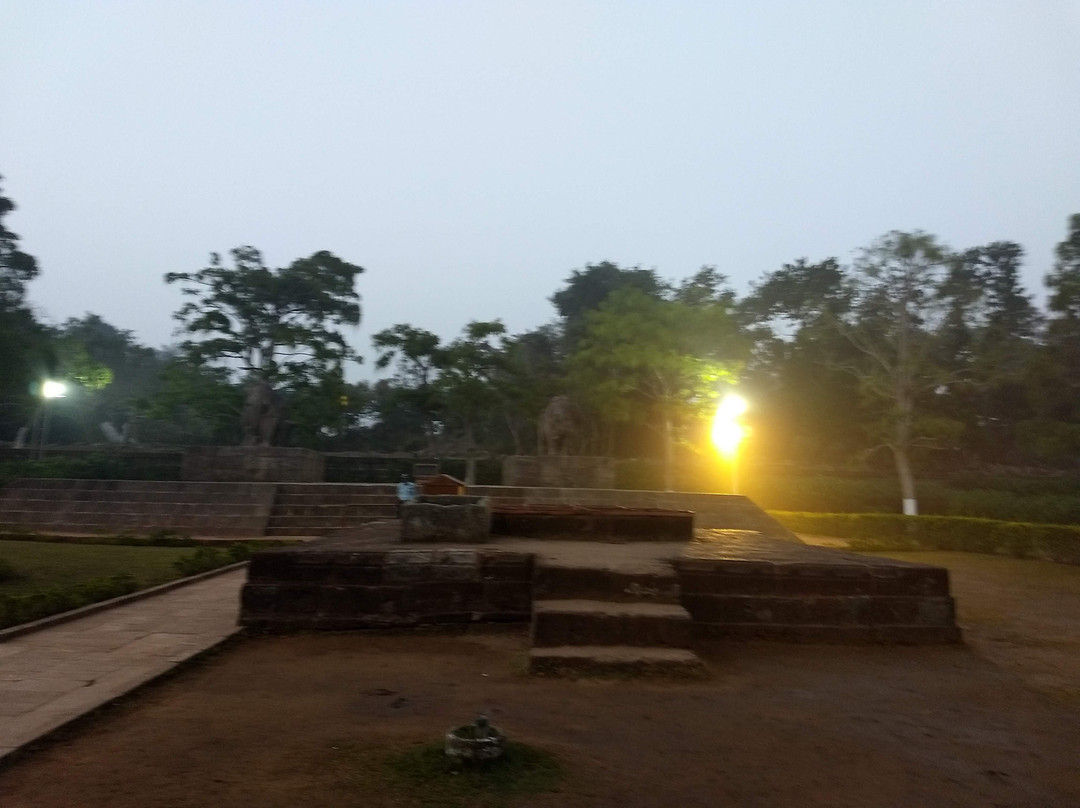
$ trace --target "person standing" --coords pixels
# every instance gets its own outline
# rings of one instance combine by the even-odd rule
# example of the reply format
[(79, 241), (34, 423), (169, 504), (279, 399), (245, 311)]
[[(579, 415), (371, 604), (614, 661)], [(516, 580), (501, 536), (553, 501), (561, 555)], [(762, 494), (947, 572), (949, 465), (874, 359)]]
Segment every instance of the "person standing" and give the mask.
[(415, 483), (411, 481), (407, 475), (403, 474), (400, 479), (396, 487), (397, 502), (397, 516), (401, 519), (402, 507), (405, 503), (416, 499), (417, 491)]

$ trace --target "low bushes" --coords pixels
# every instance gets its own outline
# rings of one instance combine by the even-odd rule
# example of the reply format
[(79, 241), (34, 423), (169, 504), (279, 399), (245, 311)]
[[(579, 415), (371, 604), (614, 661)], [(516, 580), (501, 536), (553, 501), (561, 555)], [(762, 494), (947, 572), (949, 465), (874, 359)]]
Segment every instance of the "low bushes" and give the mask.
[[(127, 557), (123, 562), (129, 571), (88, 580), (66, 581), (43, 586), (39, 585), (26, 592), (0, 592), (0, 630), (123, 595), (179, 577), (186, 577), (248, 559), (252, 550), (244, 544), (235, 543), (218, 547), (201, 546), (171, 562), (172, 572), (168, 566), (160, 567), (160, 561), (151, 566)], [(21, 561), (18, 567), (0, 558), (0, 582), (12, 582), (17, 591), (21, 584), (32, 584), (41, 579), (42, 560), (35, 566), (33, 560), (20, 556)], [(44, 562), (55, 575), (56, 561), (45, 557)], [(68, 568), (82, 567), (76, 561), (68, 560)], [(83, 556), (93, 547), (77, 547)], [(38, 575), (22, 575), (24, 571), (35, 571)], [(20, 543), (14, 542), (7, 548), (18, 547)], [(101, 549), (115, 551), (116, 546)]]
[(771, 511), (771, 515), (793, 532), (832, 536), (849, 539), (851, 548), (862, 550), (953, 550), (994, 554), (1080, 565), (1080, 527), (1074, 526), (1001, 521), (981, 518), (950, 516), (926, 516), (908, 517), (896, 514), (864, 513), (820, 513)]
[(25, 595), (0, 595), (0, 629), (17, 625), (136, 591), (140, 584), (129, 574), (121, 574), (105, 578), (64, 587), (55, 587)]
[(245, 544), (235, 543), (222, 548), (202, 546), (190, 554), (184, 556), (174, 562), (174, 567), (185, 577), (201, 573), (233, 563), (247, 560), (251, 555), (251, 550)]

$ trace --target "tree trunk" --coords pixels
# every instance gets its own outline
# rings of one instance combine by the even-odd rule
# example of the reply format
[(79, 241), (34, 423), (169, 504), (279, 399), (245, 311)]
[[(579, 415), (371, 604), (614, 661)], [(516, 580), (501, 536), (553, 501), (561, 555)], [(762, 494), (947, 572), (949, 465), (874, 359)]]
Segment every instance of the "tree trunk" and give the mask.
[(664, 430), (663, 434), (664, 446), (664, 483), (666, 491), (674, 491), (674, 454), (673, 427), (670, 415), (665, 415), (664, 420)]
[(915, 484), (906, 447), (893, 446), (892, 449), (901, 489), (903, 511), (904, 515), (913, 516), (918, 515), (918, 508), (916, 495)]

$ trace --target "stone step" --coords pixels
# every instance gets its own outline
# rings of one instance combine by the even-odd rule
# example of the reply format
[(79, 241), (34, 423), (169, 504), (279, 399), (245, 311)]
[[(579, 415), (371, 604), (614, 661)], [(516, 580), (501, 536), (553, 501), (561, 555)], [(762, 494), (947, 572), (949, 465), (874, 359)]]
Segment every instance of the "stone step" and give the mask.
[(321, 516), (298, 516), (272, 515), (268, 525), (274, 527), (291, 526), (299, 528), (344, 527), (393, 517), (395, 512), (391, 509), (387, 511), (375, 511), (345, 515)]
[(385, 504), (396, 505), (397, 501), (396, 497), (392, 495), (361, 493), (363, 494), (332, 494), (322, 495), (314, 493), (308, 494), (280, 494), (275, 501), (275, 507), (343, 506), (350, 505)]
[(530, 651), (529, 672), (536, 675), (661, 675), (699, 678), (707, 675), (707, 669), (702, 660), (691, 650), (673, 648), (614, 646), (559, 646), (553, 647), (534, 648)]
[(912, 625), (950, 627), (955, 623), (955, 606), (952, 597), (929, 596), (841, 595), (779, 597), (770, 595), (725, 595), (688, 593), (683, 596), (683, 602), (695, 622), (713, 624), (761, 625), (854, 626), (897, 626)]
[(283, 483), (278, 485), (278, 496), (287, 495), (347, 496), (358, 495), (373, 495), (394, 496), (396, 489), (394, 484), (320, 483)]
[(661, 603), (625, 603), (589, 600), (535, 600), (533, 606), (532, 643), (534, 647), (579, 646), (658, 646), (688, 649), (692, 643), (692, 624), (689, 613), (680, 605)]
[(272, 518), (276, 519), (307, 518), (332, 519), (351, 519), (356, 517), (377, 516), (392, 516), (396, 514), (397, 504), (374, 504), (328, 505), (298, 505), (276, 506), (272, 512)]
[(844, 645), (853, 644), (889, 644), (912, 645), (956, 643), (962, 641), (962, 632), (958, 626), (932, 625), (832, 625), (736, 623), (723, 624), (694, 624), (695, 636), (703, 640), (758, 640), (797, 643), (830, 644)]
[(679, 603), (679, 588), (678, 579), (673, 570), (668, 574), (619, 572), (596, 567), (581, 567), (546, 564), (536, 566), (533, 592), (538, 599), (574, 599), (631, 602)]

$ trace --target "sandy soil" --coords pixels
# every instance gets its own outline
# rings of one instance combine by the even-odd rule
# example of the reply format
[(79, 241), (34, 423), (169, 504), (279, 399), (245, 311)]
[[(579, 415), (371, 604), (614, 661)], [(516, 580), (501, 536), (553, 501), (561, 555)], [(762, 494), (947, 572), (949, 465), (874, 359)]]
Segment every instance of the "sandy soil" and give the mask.
[(763, 644), (713, 645), (705, 653), (714, 676), (705, 682), (536, 680), (522, 675), (528, 641), (524, 629), (495, 629), (459, 635), (333, 635), (249, 639), (148, 690), (0, 772), (0, 803), (4, 808), (204, 806), (389, 806), (401, 804), (378, 778), (357, 779), (353, 755), (439, 738), (444, 731), (484, 710), (513, 738), (551, 750), (564, 761), (568, 774), (559, 792), (521, 800), (521, 806), (828, 806), (833, 807), (1009, 806), (1074, 808), (1080, 804), (1080, 647), (1080, 569), (953, 554), (902, 555), (950, 565), (969, 642), (967, 647), (810, 647)]

